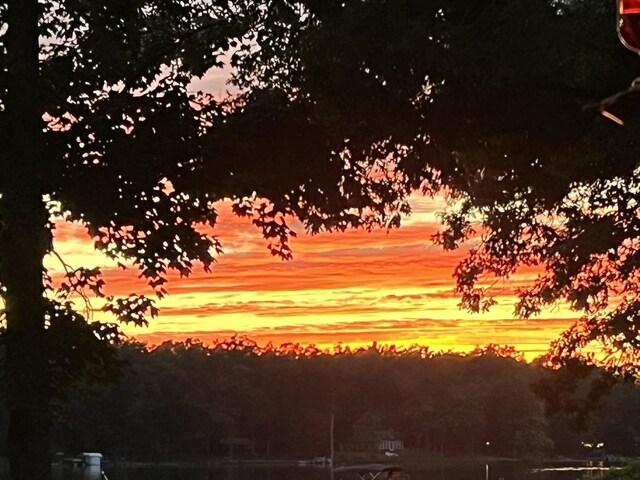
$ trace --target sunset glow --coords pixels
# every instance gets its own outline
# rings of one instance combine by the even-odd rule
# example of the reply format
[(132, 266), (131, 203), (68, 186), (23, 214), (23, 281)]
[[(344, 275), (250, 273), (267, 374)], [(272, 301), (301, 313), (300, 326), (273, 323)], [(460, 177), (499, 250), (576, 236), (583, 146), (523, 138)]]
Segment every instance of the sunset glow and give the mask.
[[(443, 199), (416, 197), (411, 201), (415, 212), (395, 231), (326, 233), (315, 236), (301, 234), (292, 241), (294, 260), (284, 262), (270, 255), (259, 233), (247, 220), (233, 217), (227, 205), (219, 205), (220, 219), (215, 231), (226, 251), (210, 274), (197, 269), (190, 278), (170, 278), (167, 297), (160, 301), (161, 314), (145, 329), (124, 326), (126, 333), (152, 345), (168, 340), (196, 338), (208, 343), (237, 334), (249, 336), (260, 344), (300, 343), (328, 347), (339, 344), (354, 346), (369, 345), (373, 342), (403, 346), (418, 343), (434, 350), (467, 350), (490, 343), (513, 345), (531, 358), (543, 353), (554, 338), (572, 323), (575, 314), (565, 309), (554, 309), (535, 319), (525, 320), (513, 318), (514, 295), (518, 286), (534, 277), (535, 273), (522, 274), (512, 281), (494, 286), (498, 303), (488, 314), (474, 315), (457, 309), (458, 300), (453, 292), (452, 270), (466, 251), (444, 252), (429, 240), (439, 227), (436, 214), (444, 205)], [(80, 225), (60, 224), (56, 230), (56, 249), (71, 266), (102, 266), (107, 282), (106, 293), (113, 295), (136, 293), (154, 294), (134, 268), (123, 271), (94, 251), (91, 242)], [(57, 260), (49, 257), (47, 264), (53, 273), (61, 271)]]

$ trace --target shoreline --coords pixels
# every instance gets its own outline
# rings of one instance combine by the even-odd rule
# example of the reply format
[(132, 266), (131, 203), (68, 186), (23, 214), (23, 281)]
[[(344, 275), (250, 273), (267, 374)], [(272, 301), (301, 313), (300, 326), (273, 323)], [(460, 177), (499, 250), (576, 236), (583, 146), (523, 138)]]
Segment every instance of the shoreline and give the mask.
[[(517, 459), (506, 457), (480, 456), (474, 457), (465, 457), (430, 455), (426, 455), (421, 458), (401, 458), (368, 461), (348, 460), (337, 461), (335, 466), (343, 466), (364, 463), (379, 463), (400, 465), (404, 470), (419, 469), (429, 470), (433, 468), (454, 467), (472, 468), (486, 465), (519, 464), (529, 467), (562, 466), (585, 466), (590, 462), (599, 462), (604, 460), (584, 458), (553, 458), (537, 460)], [(305, 468), (318, 470), (329, 469), (329, 465), (309, 463), (309, 459), (219, 459), (208, 461), (111, 461), (107, 460), (103, 461), (102, 466), (108, 468), (198, 468), (253, 467), (286, 467)], [(606, 465), (619, 464), (634, 460), (633, 458), (617, 458), (613, 461), (606, 461)]]

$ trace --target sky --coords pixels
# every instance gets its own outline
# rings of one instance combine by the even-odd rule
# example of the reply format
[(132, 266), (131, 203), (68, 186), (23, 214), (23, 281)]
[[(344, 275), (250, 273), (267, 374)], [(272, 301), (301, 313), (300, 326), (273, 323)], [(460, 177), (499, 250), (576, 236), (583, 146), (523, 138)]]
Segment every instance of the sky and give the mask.
[[(512, 280), (494, 286), (498, 303), (488, 314), (478, 315), (459, 310), (452, 274), (456, 264), (467, 252), (466, 248), (446, 253), (429, 239), (440, 228), (436, 213), (444, 207), (444, 199), (416, 196), (410, 199), (414, 212), (398, 230), (368, 232), (359, 230), (310, 236), (301, 231), (291, 243), (295, 258), (287, 262), (271, 256), (258, 230), (246, 220), (235, 217), (226, 203), (217, 204), (220, 217), (215, 232), (222, 242), (224, 250), (210, 274), (197, 267), (189, 278), (170, 277), (167, 287), (169, 295), (158, 303), (160, 314), (147, 328), (124, 327), (126, 334), (154, 346), (168, 340), (198, 339), (210, 344), (236, 334), (248, 336), (260, 344), (300, 343), (328, 347), (336, 345), (365, 346), (375, 342), (403, 347), (417, 342), (435, 351), (452, 349), (464, 351), (490, 343), (513, 345), (530, 359), (544, 352), (555, 337), (572, 323), (575, 313), (557, 307), (529, 321), (513, 317), (513, 306), (517, 287), (535, 278), (535, 272), (522, 273)], [(70, 266), (102, 267), (107, 283), (106, 294), (126, 296), (131, 293), (154, 294), (134, 268), (123, 271), (112, 262), (93, 251), (92, 242), (80, 224), (61, 223), (55, 231), (55, 249)], [(48, 258), (47, 267), (60, 272), (58, 259)]]
[[(458, 308), (452, 274), (457, 263), (468, 252), (466, 248), (446, 253), (429, 239), (440, 228), (436, 213), (444, 208), (444, 199), (415, 196), (411, 200), (413, 213), (398, 230), (369, 232), (359, 230), (310, 236), (298, 229), (299, 236), (291, 241), (295, 259), (287, 262), (271, 256), (258, 230), (247, 220), (233, 216), (228, 205), (218, 204), (219, 222), (214, 232), (223, 243), (224, 252), (210, 274), (197, 267), (189, 278), (170, 277), (167, 297), (158, 302), (160, 313), (147, 328), (123, 327), (126, 334), (154, 346), (168, 340), (198, 339), (208, 343), (238, 335), (246, 335), (262, 345), (287, 343), (314, 344), (325, 349), (335, 345), (366, 346), (376, 342), (400, 347), (418, 343), (435, 351), (451, 349), (465, 351), (491, 343), (514, 346), (530, 359), (544, 353), (552, 340), (573, 323), (576, 314), (563, 308), (554, 308), (533, 319), (525, 320), (513, 317), (516, 288), (535, 279), (535, 272), (522, 272), (510, 281), (497, 284), (494, 289), (498, 303), (488, 314), (471, 314)], [(134, 268), (123, 271), (114, 263), (94, 252), (92, 241), (79, 224), (58, 224), (55, 234), (55, 249), (70, 266), (101, 267), (107, 281), (106, 294), (119, 296), (133, 293), (154, 294)], [(229, 74), (225, 69), (216, 69), (191, 82), (190, 89), (225, 96)], [(61, 272), (61, 265), (55, 257), (45, 263), (52, 273)]]

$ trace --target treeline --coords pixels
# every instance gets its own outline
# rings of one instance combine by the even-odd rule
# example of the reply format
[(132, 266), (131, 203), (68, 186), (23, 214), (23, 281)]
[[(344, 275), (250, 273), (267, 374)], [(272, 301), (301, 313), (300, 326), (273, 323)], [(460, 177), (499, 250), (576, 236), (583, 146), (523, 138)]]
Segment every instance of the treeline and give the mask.
[[(591, 415), (587, 430), (573, 430), (571, 413), (547, 412), (536, 392), (555, 399), (553, 375), (537, 363), (527, 364), (511, 349), (491, 346), (466, 354), (451, 353), (435, 354), (420, 346), (402, 350), (374, 345), (355, 351), (339, 348), (332, 354), (296, 345), (261, 348), (247, 339), (234, 338), (210, 347), (197, 342), (167, 343), (149, 350), (137, 342), (120, 346), (120, 356), (125, 362), (124, 373), (117, 383), (99, 389), (92, 397), (74, 398), (55, 424), (52, 449), (64, 452), (99, 451), (114, 458), (133, 460), (201, 460), (227, 456), (286, 457), (311, 457), (329, 454), (330, 418), (334, 416), (336, 452), (349, 449), (355, 423), (366, 413), (382, 420), (408, 448), (448, 455), (489, 455), (515, 457), (587, 454), (580, 442), (603, 443), (609, 453), (635, 454), (640, 430), (640, 390), (632, 384), (615, 386), (601, 408)], [(566, 386), (567, 380), (558, 377), (556, 381)]]

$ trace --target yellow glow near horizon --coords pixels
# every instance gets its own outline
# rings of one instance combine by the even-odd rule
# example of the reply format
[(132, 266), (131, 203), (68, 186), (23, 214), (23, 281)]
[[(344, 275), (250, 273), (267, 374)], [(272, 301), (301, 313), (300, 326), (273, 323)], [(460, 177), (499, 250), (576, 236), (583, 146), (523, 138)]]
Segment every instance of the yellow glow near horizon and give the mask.
[[(146, 329), (123, 327), (127, 334), (153, 344), (172, 339), (198, 338), (207, 342), (237, 334), (249, 336), (259, 342), (315, 344), (324, 348), (339, 343), (355, 346), (369, 345), (374, 341), (402, 346), (418, 343), (436, 350), (467, 350), (490, 343), (513, 345), (531, 358), (544, 352), (552, 340), (571, 324), (576, 315), (567, 309), (555, 309), (529, 321), (512, 317), (516, 287), (535, 278), (535, 272), (524, 272), (508, 283), (500, 283), (496, 288), (497, 305), (487, 314), (473, 315), (458, 309), (458, 300), (453, 292), (452, 271), (465, 251), (445, 252), (431, 244), (430, 237), (438, 227), (435, 211), (443, 207), (442, 199), (416, 198), (411, 201), (415, 212), (399, 230), (374, 232), (352, 231), (314, 236), (301, 235), (291, 241), (295, 260), (287, 262), (271, 257), (257, 231), (244, 220), (235, 218), (223, 208), (216, 231), (226, 250), (210, 275), (197, 269), (189, 279), (171, 278), (168, 284), (169, 296), (158, 302), (162, 314)], [(115, 296), (133, 293), (154, 294), (133, 268), (123, 272), (112, 262), (93, 251), (92, 243), (80, 225), (60, 224), (55, 233), (56, 249), (71, 266), (103, 267), (107, 283), (106, 292)], [(52, 257), (46, 264), (54, 274), (61, 272), (59, 263)]]

